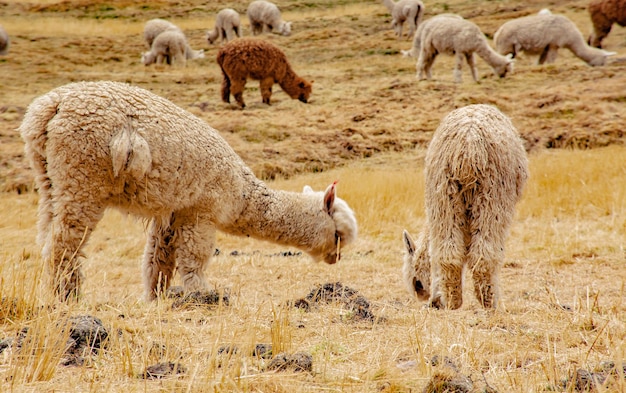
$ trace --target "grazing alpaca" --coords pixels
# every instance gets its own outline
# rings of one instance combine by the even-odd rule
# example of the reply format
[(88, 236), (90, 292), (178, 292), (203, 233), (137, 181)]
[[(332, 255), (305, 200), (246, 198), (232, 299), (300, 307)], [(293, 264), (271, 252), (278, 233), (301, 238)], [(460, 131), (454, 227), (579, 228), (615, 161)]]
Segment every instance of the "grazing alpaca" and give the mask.
[(240, 22), (240, 16), (238, 12), (230, 8), (226, 8), (219, 11), (217, 15), (214, 29), (208, 32), (206, 36), (208, 43), (212, 44), (218, 40), (223, 43), (224, 42), (232, 41), (233, 39), (241, 37)]
[(143, 53), (141, 61), (144, 65), (159, 64), (166, 64), (171, 65), (178, 64), (185, 67), (187, 58), (186, 53), (187, 44), (185, 36), (180, 30), (168, 30), (159, 34), (154, 40), (150, 51)]
[(175, 269), (179, 272), (186, 292), (207, 287), (203, 271), (214, 250), (216, 229), (235, 235), (249, 236), (303, 249), (314, 258), (331, 264), (340, 259), (339, 246), (351, 243), (357, 236), (357, 225), (353, 212), (343, 200), (335, 197), (335, 184), (329, 186), (325, 193), (306, 190), (302, 193), (273, 190), (255, 176), (217, 131), (195, 116), (147, 90), (117, 82), (80, 82), (59, 87), (36, 99), (30, 104), (19, 130), (25, 142), (25, 151), (36, 174), (36, 183), (39, 193), (38, 242), (43, 245), (43, 257), (51, 268), (57, 293), (64, 299), (78, 294), (81, 280), (80, 267), (84, 246), (107, 208), (112, 207), (151, 220), (143, 263), (144, 284), (147, 298), (153, 298), (171, 284)]
[(395, 32), (398, 39), (402, 39), (403, 26), (406, 21), (408, 23), (409, 27), (407, 39), (411, 39), (413, 36), (420, 23), (424, 13), (424, 4), (419, 0), (399, 0), (397, 3), (392, 0), (383, 0), (384, 4), (392, 15), (392, 28)]
[(229, 103), (231, 92), (238, 104), (244, 109), (243, 91), (248, 78), (259, 80), (263, 103), (270, 104), (273, 83), (278, 83), (285, 92), (292, 98), (307, 103), (312, 89), (312, 82), (307, 81), (296, 75), (283, 51), (275, 45), (267, 41), (258, 39), (239, 39), (228, 43), (219, 50), (217, 57), (217, 61), (222, 71), (223, 76), (222, 91), (222, 100)]
[(277, 6), (269, 1), (261, 0), (257, 0), (250, 3), (247, 9), (247, 15), (250, 22), (252, 35), (257, 35), (262, 34), (265, 28), (272, 33), (288, 36), (291, 34), (291, 28), (292, 22), (286, 22), (282, 20), (281, 12)]
[(474, 52), (488, 63), (492, 68), (495, 74), (501, 78), (513, 70), (513, 61), (511, 56), (503, 56), (494, 51), (489, 45), (484, 35), (476, 24), (459, 17), (454, 17), (448, 14), (444, 16), (436, 16), (425, 22), (420, 38), (416, 37), (415, 45), (419, 44), (420, 52), (416, 67), (418, 80), (431, 79), (431, 69), (437, 55), (443, 53), (455, 56), (456, 60), (454, 71), (454, 79), (456, 83), (462, 83), (462, 66), (464, 59), (467, 61), (474, 81), (479, 82), (474, 57)]
[(601, 48), (602, 41), (610, 32), (613, 24), (616, 23), (621, 26), (626, 26), (626, 0), (591, 0), (589, 4), (588, 9), (593, 26), (593, 31), (588, 39), (588, 44), (597, 48)]
[(532, 55), (539, 55), (538, 64), (552, 63), (556, 60), (559, 48), (569, 49), (572, 53), (592, 66), (602, 66), (606, 64), (607, 58), (615, 53), (592, 47), (586, 44), (582, 35), (574, 23), (563, 15), (547, 14), (536, 14), (507, 21), (494, 33), (494, 45), (500, 54), (513, 56), (522, 51)]
[(521, 140), (511, 121), (496, 108), (488, 105), (471, 105), (455, 110), (446, 116), (436, 131), (428, 148), (425, 160), (425, 199), (427, 226), (415, 243), (405, 230), (403, 238), (407, 250), (404, 261), (403, 272), (404, 280), (408, 288), (422, 299), (429, 297), (429, 302), (432, 307), (456, 309), (462, 305), (462, 285), (464, 268), (470, 271), (473, 277), (475, 294), (483, 307), (496, 307), (499, 294), (499, 273), (504, 254), (505, 241), (514, 215), (515, 206), (521, 197), (522, 191), (529, 174), (526, 154)]
[[(153, 43), (157, 36), (166, 31), (172, 30), (176, 30), (184, 35), (183, 31), (176, 25), (166, 20), (157, 18), (158, 19), (152, 19), (147, 22), (144, 27), (144, 39), (148, 47), (152, 48)], [(204, 58), (204, 49), (194, 50), (186, 43), (185, 55), (187, 60), (202, 58)]]

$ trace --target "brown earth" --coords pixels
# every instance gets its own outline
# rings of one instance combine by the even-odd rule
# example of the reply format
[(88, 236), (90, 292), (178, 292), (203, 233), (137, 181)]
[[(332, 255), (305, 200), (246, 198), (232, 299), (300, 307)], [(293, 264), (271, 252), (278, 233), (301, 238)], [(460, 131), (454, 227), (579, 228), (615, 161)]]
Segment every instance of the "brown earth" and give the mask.
[[(228, 1), (154, 1), (146, 2), (85, 0), (35, 3), (16, 1), (0, 2), (0, 22), (12, 37), (9, 55), (0, 59), (0, 190), (22, 192), (31, 188), (33, 178), (23, 157), (23, 144), (16, 130), (30, 100), (58, 86), (78, 80), (116, 80), (138, 85), (165, 97), (207, 121), (221, 133), (261, 178), (289, 177), (297, 173), (324, 171), (353, 160), (367, 159), (388, 151), (409, 152), (416, 146), (425, 146), (442, 117), (454, 108), (473, 103), (495, 104), (512, 118), (530, 150), (548, 148), (589, 148), (624, 143), (626, 32), (617, 26), (604, 42), (605, 49), (618, 52), (607, 66), (592, 68), (563, 49), (554, 65), (537, 66), (534, 58), (518, 57), (513, 75), (499, 81), (481, 58), (477, 60), (481, 82), (473, 84), (465, 64), (463, 84), (452, 83), (453, 58), (440, 55), (433, 68), (434, 80), (418, 82), (415, 77), (415, 59), (401, 57), (400, 50), (410, 48), (410, 41), (398, 41), (390, 28), (390, 16), (380, 1), (277, 1), (285, 19), (293, 21), (293, 36), (263, 35), (284, 49), (298, 75), (314, 81), (313, 92), (309, 105), (291, 99), (275, 84), (272, 107), (262, 104), (257, 81), (249, 81), (244, 96), (249, 107), (242, 111), (220, 100), (221, 73), (215, 61), (218, 45), (208, 46), (203, 35), (212, 27), (216, 11), (229, 6), (241, 12), (245, 36), (250, 35), (243, 3)], [(453, 1), (427, 6), (426, 18), (441, 12), (456, 12), (478, 24), (489, 39), (502, 22), (548, 7), (573, 19), (585, 36), (591, 29), (585, 1), (573, 1), (563, 5), (532, 0), (519, 4), (510, 1), (480, 2)], [(186, 68), (141, 65), (140, 55), (146, 48), (141, 38), (144, 22), (153, 17), (167, 17), (183, 28), (193, 49), (205, 48), (206, 58), (189, 62)]]

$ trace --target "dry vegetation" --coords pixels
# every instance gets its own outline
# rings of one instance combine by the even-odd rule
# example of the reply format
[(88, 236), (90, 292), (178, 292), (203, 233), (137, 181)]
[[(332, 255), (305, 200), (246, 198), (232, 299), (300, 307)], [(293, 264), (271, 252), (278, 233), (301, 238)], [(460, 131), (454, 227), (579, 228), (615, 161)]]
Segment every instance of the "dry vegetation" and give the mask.
[[(30, 328), (21, 351), (7, 349), (0, 352), (0, 392), (60, 391), (129, 392), (141, 391), (368, 392), (417, 392), (443, 379), (451, 370), (430, 363), (434, 356), (452, 361), (462, 375), (470, 377), (476, 391), (523, 392), (574, 391), (582, 386), (570, 383), (579, 369), (600, 373), (607, 361), (626, 361), (626, 149), (623, 136), (626, 113), (626, 29), (616, 27), (602, 44), (619, 55), (606, 67), (592, 69), (563, 49), (554, 65), (536, 66), (533, 58), (518, 58), (514, 75), (498, 81), (483, 60), (477, 60), (482, 83), (472, 84), (465, 68), (463, 85), (452, 84), (453, 59), (440, 55), (433, 69), (434, 81), (416, 83), (414, 59), (402, 58), (399, 51), (411, 43), (395, 39), (386, 7), (380, 1), (278, 0), (285, 19), (294, 21), (292, 37), (264, 36), (284, 48), (298, 74), (315, 81), (311, 102), (306, 105), (287, 97), (276, 85), (271, 108), (262, 104), (257, 82), (250, 82), (244, 94), (249, 107), (242, 111), (219, 100), (220, 72), (214, 61), (218, 46), (207, 45), (203, 37), (219, 9), (229, 6), (243, 13), (246, 3), (225, 1), (41, 1), (32, 3), (9, 0), (0, 3), (0, 22), (11, 36), (10, 54), (0, 58), (0, 313), (0, 342)], [(124, 80), (158, 93), (200, 117), (219, 130), (261, 178), (271, 179), (275, 188), (298, 190), (306, 183), (319, 189), (339, 178), (339, 194), (357, 211), (362, 237), (335, 266), (314, 264), (305, 256), (266, 243), (225, 236), (218, 237), (220, 253), (208, 267), (208, 277), (216, 289), (230, 291), (230, 305), (172, 310), (170, 299), (143, 303), (140, 263), (145, 237), (145, 224), (114, 211), (107, 213), (88, 245), (83, 296), (77, 304), (59, 305), (46, 292), (46, 275), (35, 243), (37, 198), (16, 129), (31, 99), (71, 80)], [(417, 233), (423, 221), (423, 151), (441, 118), (453, 108), (473, 103), (492, 103), (509, 115), (527, 142), (532, 172), (510, 236), (502, 278), (502, 308), (488, 313), (470, 300), (458, 311), (427, 310), (405, 292), (400, 279), (403, 227)], [(427, 15), (454, 11), (477, 23), (490, 38), (502, 22), (546, 7), (570, 17), (585, 35), (592, 29), (583, 1), (426, 1)], [(193, 48), (205, 48), (207, 58), (189, 62), (187, 68), (144, 67), (140, 62), (143, 22), (154, 17), (168, 17), (184, 29)], [(61, 366), (68, 315), (87, 315), (98, 316), (111, 333), (106, 348), (80, 366)], [(340, 302), (322, 305), (308, 312), (285, 305), (327, 282), (342, 282), (370, 300), (375, 321), (358, 321)], [(313, 357), (312, 372), (267, 371), (269, 360), (250, 356), (256, 343), (273, 344), (275, 352), (307, 352)], [(158, 380), (137, 378), (147, 367), (159, 362), (181, 362), (186, 373)], [(598, 392), (626, 392), (626, 382), (622, 370), (594, 388)], [(237, 345), (237, 354), (218, 353), (224, 345)]]

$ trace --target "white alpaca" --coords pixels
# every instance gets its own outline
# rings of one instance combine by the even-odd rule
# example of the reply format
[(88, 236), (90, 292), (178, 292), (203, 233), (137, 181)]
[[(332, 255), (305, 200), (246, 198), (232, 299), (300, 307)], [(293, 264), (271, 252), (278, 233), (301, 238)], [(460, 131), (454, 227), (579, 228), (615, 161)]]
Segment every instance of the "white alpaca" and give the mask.
[(158, 35), (154, 40), (152, 44), (151, 50), (142, 54), (142, 62), (144, 65), (157, 64), (179, 64), (183, 66), (186, 65), (187, 58), (186, 53), (187, 43), (184, 34), (178, 30), (166, 30)]
[(463, 19), (462, 17), (456, 14), (444, 13), (446, 14), (439, 14), (419, 24), (414, 36), (411, 49), (407, 50), (401, 50), (403, 57), (413, 57), (418, 58), (421, 50), (422, 37), (430, 34), (431, 27), (430, 29), (431, 23), (434, 27), (437, 23), (436, 21), (444, 18)]
[(515, 57), (519, 52), (523, 51), (531, 55), (539, 55), (538, 64), (551, 63), (556, 60), (559, 48), (567, 48), (578, 57), (592, 66), (601, 66), (606, 64), (607, 58), (615, 53), (588, 46), (579, 30), (574, 23), (564, 16), (552, 14), (542, 15), (537, 14), (516, 19), (504, 23), (494, 34), (494, 43), (497, 51), (501, 54), (509, 54)]
[(286, 22), (282, 20), (280, 11), (276, 5), (268, 1), (262, 0), (255, 0), (247, 7), (247, 15), (250, 22), (252, 34), (257, 35), (262, 34), (265, 27), (271, 32), (285, 36), (289, 36), (291, 33), (291, 22)]
[(504, 246), (513, 217), (516, 203), (520, 200), (523, 188), (529, 175), (527, 157), (522, 141), (510, 120), (495, 107), (487, 105), (470, 105), (451, 112), (444, 118), (434, 134), (426, 154), (425, 163), (425, 205), (427, 222), (426, 227), (415, 243), (405, 230), (403, 237), (406, 248), (403, 270), (404, 281), (410, 291), (422, 299), (428, 298), (432, 307), (458, 309), (462, 304), (463, 271), (467, 269), (472, 274), (476, 296), (484, 307), (496, 307), (499, 295), (499, 273), (504, 255)]
[(392, 0), (383, 0), (384, 4), (392, 15), (392, 28), (395, 32), (399, 40), (402, 38), (403, 28), (404, 23), (407, 22), (409, 26), (407, 38), (408, 39), (412, 38), (422, 19), (424, 12), (424, 4), (418, 0), (399, 0), (397, 3)]
[(43, 246), (43, 257), (51, 268), (57, 293), (63, 298), (78, 294), (81, 280), (80, 267), (84, 246), (107, 208), (114, 207), (151, 221), (143, 264), (143, 272), (146, 295), (151, 299), (169, 286), (176, 269), (180, 275), (186, 292), (207, 287), (203, 271), (214, 250), (216, 230), (263, 239), (304, 250), (314, 258), (332, 264), (340, 259), (340, 247), (351, 243), (357, 237), (357, 223), (353, 212), (344, 201), (336, 197), (335, 184), (330, 185), (325, 192), (290, 192), (274, 190), (258, 179), (220, 135), (203, 121), (165, 99), (140, 88), (121, 83), (107, 81), (74, 83), (57, 88), (32, 101), (19, 128), (26, 145), (25, 151), (36, 174), (36, 183), (40, 197), (39, 203), (38, 240)]
[[(180, 31), (184, 35), (183, 31), (176, 25), (164, 19), (156, 18), (157, 19), (152, 19), (147, 22), (144, 27), (144, 39), (148, 47), (151, 48), (154, 41), (159, 34), (165, 31), (172, 30)], [(186, 59), (190, 60), (191, 59), (204, 58), (204, 49), (194, 50), (186, 43), (186, 49), (185, 51)]]
[(467, 61), (474, 81), (479, 82), (474, 57), (474, 52), (490, 65), (497, 76), (504, 77), (507, 73), (512, 71), (513, 63), (511, 57), (505, 57), (495, 52), (489, 45), (484, 35), (476, 24), (461, 18), (455, 18), (448, 16), (441, 18), (432, 18), (429, 23), (427, 31), (422, 33), (421, 37), (420, 54), (416, 65), (418, 80), (431, 79), (431, 68), (437, 55), (443, 53), (455, 56), (456, 60), (454, 71), (455, 82), (460, 83), (462, 79), (462, 66), (464, 59)]
[(0, 55), (6, 55), (8, 52), (10, 40), (6, 31), (0, 24)]
[(226, 8), (219, 11), (217, 15), (214, 29), (208, 32), (206, 36), (208, 43), (212, 44), (218, 40), (222, 42), (228, 42), (236, 38), (241, 37), (240, 28), (240, 16), (238, 12), (230, 8)]

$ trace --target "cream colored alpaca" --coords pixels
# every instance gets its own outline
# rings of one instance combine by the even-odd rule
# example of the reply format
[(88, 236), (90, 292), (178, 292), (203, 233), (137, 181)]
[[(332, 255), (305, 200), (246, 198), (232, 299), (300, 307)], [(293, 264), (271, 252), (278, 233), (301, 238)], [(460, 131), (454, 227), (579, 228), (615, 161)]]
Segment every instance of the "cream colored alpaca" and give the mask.
[(383, 0), (383, 2), (391, 14), (392, 18), (392, 28), (395, 32), (398, 39), (402, 39), (404, 22), (407, 22), (409, 27), (407, 37), (407, 39), (411, 39), (414, 35), (423, 17), (424, 11), (425, 10), (424, 5), (420, 0), (399, 0), (397, 3), (392, 0)]
[(616, 52), (609, 52), (587, 45), (582, 35), (574, 23), (563, 15), (547, 14), (536, 14), (507, 21), (494, 33), (494, 44), (498, 52), (503, 55), (510, 55), (514, 57), (521, 51), (531, 55), (539, 55), (538, 64), (552, 63), (556, 60), (559, 48), (567, 48), (576, 56), (592, 66), (600, 66), (605, 65), (608, 57), (614, 55)]
[(340, 259), (339, 245), (349, 245), (357, 237), (357, 222), (347, 203), (336, 196), (335, 184), (330, 185), (325, 192), (289, 192), (274, 190), (258, 179), (220, 135), (203, 121), (165, 99), (140, 88), (116, 82), (79, 82), (59, 87), (31, 102), (19, 130), (26, 144), (25, 151), (36, 174), (36, 184), (40, 197), (39, 203), (38, 240), (43, 246), (43, 256), (51, 268), (56, 291), (63, 299), (78, 294), (81, 281), (80, 267), (85, 244), (107, 208), (111, 207), (151, 220), (143, 264), (143, 273), (146, 296), (151, 299), (170, 285), (175, 269), (179, 272), (186, 292), (207, 287), (203, 271), (214, 250), (216, 230), (243, 236), (249, 236), (303, 249), (314, 258), (331, 264)]
[(484, 35), (476, 24), (460, 17), (456, 18), (446, 13), (446, 17), (436, 17), (429, 19), (428, 24), (421, 33), (419, 57), (416, 66), (418, 80), (431, 79), (431, 69), (437, 55), (442, 53), (455, 56), (454, 79), (456, 83), (462, 83), (462, 65), (465, 59), (469, 66), (473, 80), (478, 82), (478, 75), (474, 57), (475, 53), (490, 65), (496, 75), (502, 78), (512, 71), (513, 61), (511, 56), (503, 56), (499, 54), (490, 47)]
[(436, 131), (428, 148), (425, 160), (425, 199), (427, 226), (415, 243), (405, 230), (403, 237), (407, 251), (404, 259), (403, 276), (408, 289), (423, 299), (429, 296), (429, 302), (432, 307), (456, 309), (462, 305), (462, 289), (464, 268), (469, 271), (473, 278), (475, 295), (484, 307), (495, 308), (499, 297), (499, 274), (504, 255), (505, 243), (514, 214), (515, 206), (521, 197), (524, 185), (529, 175), (526, 153), (519, 135), (509, 119), (495, 107), (486, 105), (471, 105), (453, 111), (445, 117)]

